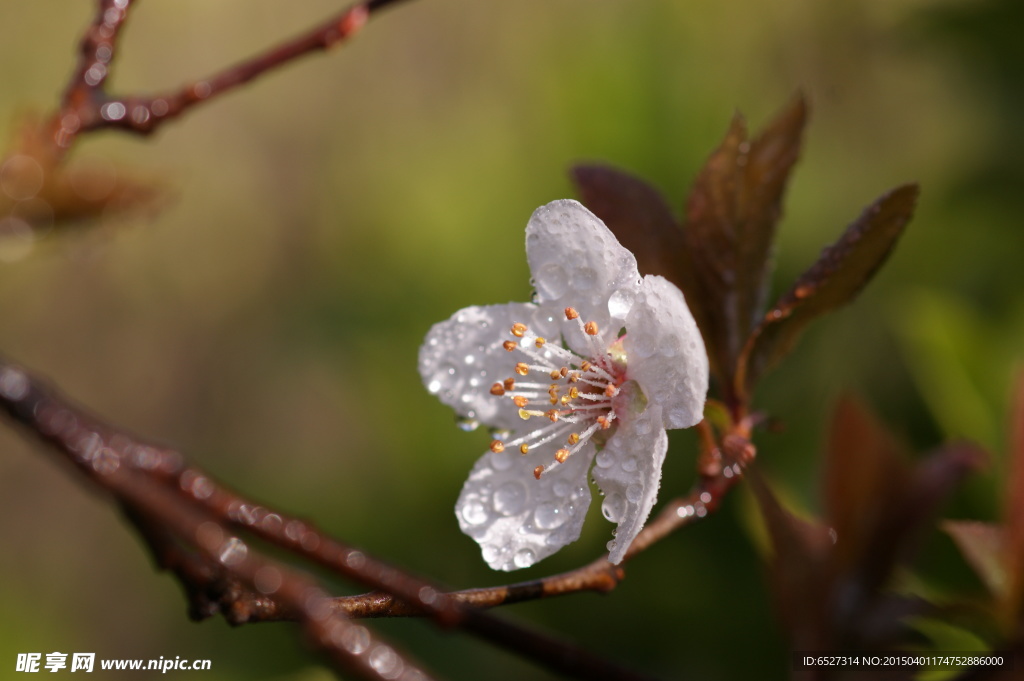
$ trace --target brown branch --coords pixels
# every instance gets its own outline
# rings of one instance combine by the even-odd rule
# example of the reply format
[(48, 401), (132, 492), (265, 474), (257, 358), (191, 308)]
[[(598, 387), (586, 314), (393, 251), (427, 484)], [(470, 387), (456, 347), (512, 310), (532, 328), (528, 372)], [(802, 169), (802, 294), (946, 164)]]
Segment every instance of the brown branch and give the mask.
[(176, 90), (149, 96), (138, 95), (110, 96), (104, 87), (110, 72), (122, 28), (134, 0), (98, 0), (96, 15), (81, 40), (78, 61), (64, 93), (59, 111), (51, 119), (48, 128), (55, 144), (54, 155), (59, 158), (70, 148), (80, 134), (101, 129), (116, 129), (140, 135), (150, 135), (165, 123), (194, 108), (305, 55), (335, 47), (359, 31), (373, 13), (404, 0), (363, 0), (302, 34), (247, 59)]
[[(247, 500), (224, 488), (196, 468), (186, 466), (179, 453), (146, 444), (95, 419), (46, 387), (37, 379), (0, 357), (0, 409), (28, 428), (30, 433), (54, 446), (89, 479), (130, 510), (129, 517), (152, 550), (159, 565), (172, 571), (184, 585), (193, 616), (203, 617), (219, 611), (232, 623), (293, 619), (303, 623), (321, 649), (333, 656), (339, 667), (352, 668), (351, 652), (345, 646), (356, 639), (381, 647), (343, 616), (346, 609), (294, 571), (265, 560), (229, 530), (238, 527), (359, 582), (391, 593), (389, 607), (430, 616), (441, 625), (459, 627), (490, 642), (523, 655), (572, 678), (641, 681), (648, 677), (601, 658), (561, 638), (546, 636), (481, 612), (472, 605), (495, 605), (499, 592), (507, 603), (584, 590), (609, 591), (622, 576), (603, 559), (586, 568), (542, 581), (539, 587), (532, 583), (466, 592), (472, 596), (450, 599), (439, 589), (327, 536), (311, 525)], [(184, 546), (194, 546), (200, 553), (190, 553)], [(390, 647), (399, 662), (411, 669)], [(314, 605), (306, 602), (314, 591)], [(360, 654), (371, 648), (359, 645)]]
[[(273, 599), (281, 608), (294, 614), (312, 642), (339, 669), (366, 679), (398, 678), (404, 669), (409, 678), (427, 678), (390, 646), (377, 640), (363, 627), (353, 623), (332, 608), (330, 596), (311, 579), (284, 565), (264, 558), (226, 528), (224, 522), (199, 505), (181, 503), (181, 496), (149, 471), (139, 467), (123, 451), (132, 440), (101, 426), (53, 395), (19, 369), (0, 359), (0, 404), (11, 417), (29, 427), (31, 432), (55, 447), (86, 478), (115, 497), (154, 550), (158, 561), (173, 570), (188, 588), (200, 589), (199, 584), (214, 581), (214, 565), (251, 593), (261, 593)], [(190, 560), (175, 547), (177, 541), (195, 547), (198, 557)], [(142, 459), (154, 463), (167, 463), (158, 459)], [(191, 593), (192, 604), (197, 604), (196, 592)]]

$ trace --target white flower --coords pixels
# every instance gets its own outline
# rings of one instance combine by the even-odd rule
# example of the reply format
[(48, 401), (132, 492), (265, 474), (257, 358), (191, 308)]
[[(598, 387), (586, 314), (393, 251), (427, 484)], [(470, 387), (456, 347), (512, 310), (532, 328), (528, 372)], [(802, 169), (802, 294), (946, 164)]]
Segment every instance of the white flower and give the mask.
[(578, 538), (591, 498), (587, 477), (589, 470), (604, 495), (602, 514), (617, 525), (616, 538), (608, 544), (611, 562), (618, 564), (645, 522), (655, 502), (668, 443), (666, 428), (686, 428), (701, 420), (708, 382), (708, 360), (701, 337), (679, 289), (660, 276), (640, 277), (634, 255), (621, 246), (603, 222), (574, 200), (558, 200), (536, 210), (526, 229), (527, 256), (536, 289), (535, 302), (466, 308), (431, 328), (420, 351), (419, 370), (427, 388), (471, 425), (482, 423), (494, 429), (496, 439), (472, 469), (455, 507), (461, 529), (480, 544), (485, 561), (494, 569), (511, 570), (529, 566)]

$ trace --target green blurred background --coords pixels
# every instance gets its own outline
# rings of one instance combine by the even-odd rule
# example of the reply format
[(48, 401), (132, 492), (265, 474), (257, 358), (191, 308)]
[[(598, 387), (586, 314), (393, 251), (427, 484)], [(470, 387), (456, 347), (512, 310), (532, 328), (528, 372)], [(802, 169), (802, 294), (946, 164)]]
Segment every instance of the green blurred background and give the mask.
[[(0, 248), (0, 333), (1, 351), (50, 378), (81, 403), (130, 430), (181, 448), (191, 459), (252, 496), (307, 517), (367, 550), (456, 588), (502, 583), (455, 524), (452, 503), (488, 435), (457, 430), (450, 412), (422, 389), (416, 370), (416, 348), (430, 325), (467, 305), (529, 298), (522, 229), (534, 207), (573, 194), (565, 170), (579, 160), (608, 162), (647, 177), (681, 208), (689, 182), (739, 108), (757, 129), (800, 88), (810, 96), (814, 112), (779, 234), (777, 289), (786, 286), (877, 194), (911, 179), (924, 186), (917, 216), (889, 264), (854, 306), (819, 323), (758, 393), (758, 404), (786, 423), (785, 432), (760, 436), (760, 464), (795, 507), (815, 513), (821, 444), (831, 405), (844, 390), (861, 394), (909, 445), (922, 451), (953, 435), (974, 438), (994, 451), (993, 467), (957, 495), (949, 515), (990, 519), (998, 512), (1009, 388), (1024, 351), (1022, 133), (1020, 124), (1023, 8), (1017, 0), (646, 0), (523, 0), (512, 3), (422, 0), (375, 17), (356, 40), (327, 55), (306, 59), (198, 110), (145, 141), (113, 133), (88, 136), (72, 155), (160, 177), (174, 187), (174, 200), (160, 214), (49, 234), (22, 258)], [(231, 629), (220, 620), (190, 624), (176, 583), (154, 573), (148, 556), (108, 502), (87, 491), (43, 450), (4, 426), (0, 436), (0, 663), (6, 678), (18, 652), (95, 652), (101, 657), (212, 659), (204, 679), (306, 680), (327, 677), (288, 624)], [(771, 611), (750, 503), (742, 489), (713, 518), (671, 537), (629, 565), (627, 580), (610, 596), (583, 595), (507, 608), (504, 612), (665, 678), (786, 678), (786, 644)], [(137, 5), (109, 81), (115, 93), (160, 91), (208, 73), (337, 12), (332, 1), (153, 0)], [(70, 70), (79, 33), (91, 18), (92, 2), (53, 0), (45, 3), (5, 3), (0, 12), (0, 134), (13, 135), (18, 114), (51, 110)], [(483, 643), (412, 620), (375, 624), (446, 679), (547, 679), (547, 674)], [(920, 576), (939, 591), (982, 592), (945, 537), (929, 540)], [(586, 563), (601, 553), (611, 528), (594, 509), (579, 542), (512, 579), (537, 577)], [(675, 433), (661, 498), (685, 491), (694, 476), (691, 434)]]

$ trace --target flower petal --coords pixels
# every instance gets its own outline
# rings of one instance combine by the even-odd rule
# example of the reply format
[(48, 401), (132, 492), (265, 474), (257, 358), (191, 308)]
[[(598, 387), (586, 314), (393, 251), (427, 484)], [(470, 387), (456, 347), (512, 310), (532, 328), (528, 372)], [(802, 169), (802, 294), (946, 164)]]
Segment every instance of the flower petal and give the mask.
[(601, 331), (606, 345), (615, 339), (638, 290), (640, 279), (635, 258), (630, 251), (622, 247), (604, 223), (578, 202), (566, 199), (552, 202), (537, 209), (527, 225), (526, 247), (528, 260), (541, 307), (553, 310), (563, 323), (563, 336), (573, 351), (586, 354), (592, 347), (580, 334), (574, 321), (569, 327), (561, 310), (570, 306), (577, 309), (584, 321), (595, 321)]
[(528, 322), (535, 317), (536, 306), (526, 303), (510, 303), (502, 305), (468, 307), (457, 312), (448, 320), (435, 324), (429, 331), (419, 352), (419, 372), (428, 390), (464, 418), (472, 419), (496, 428), (511, 429), (523, 428), (517, 408), (508, 397), (498, 397), (490, 393), (491, 385), (513, 376), (518, 353), (508, 353), (501, 344), (513, 338), (509, 332), (514, 322)]
[(586, 476), (594, 454), (594, 446), (587, 444), (563, 463), (544, 473), (539, 480), (534, 477), (533, 468), (551, 461), (532, 454), (522, 455), (507, 450), (499, 453), (489, 452), (478, 460), (463, 488), (455, 508), (461, 530), (477, 541), (481, 547), (484, 560), (494, 569), (507, 571), (527, 567), (555, 552), (578, 538), (591, 498)]
[(608, 543), (610, 563), (617, 564), (622, 560), (629, 546), (643, 527), (656, 500), (660, 482), (662, 466), (668, 446), (668, 438), (662, 423), (662, 410), (657, 404), (651, 404), (643, 413), (621, 422), (617, 431), (597, 457), (592, 475), (605, 496), (602, 506), (602, 513), (606, 519), (618, 524), (613, 541)]
[(708, 360), (702, 338), (680, 290), (661, 276), (648, 275), (643, 281), (640, 293), (627, 318), (626, 324), (627, 334), (623, 343), (628, 360), (627, 377), (637, 381), (648, 400), (662, 407), (665, 428), (684, 428), (692, 426), (701, 420), (708, 386)]

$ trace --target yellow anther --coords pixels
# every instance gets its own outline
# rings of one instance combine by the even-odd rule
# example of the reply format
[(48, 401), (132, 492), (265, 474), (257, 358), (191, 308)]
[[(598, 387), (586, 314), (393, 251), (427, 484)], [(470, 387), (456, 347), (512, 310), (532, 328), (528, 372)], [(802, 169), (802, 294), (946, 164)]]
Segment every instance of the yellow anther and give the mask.
[(529, 367), (524, 363), (521, 362), (516, 364), (514, 369), (516, 373), (522, 376), (526, 376), (529, 372)]
[(504, 380), (503, 384), (506, 391), (510, 391), (514, 389), (515, 382), (514, 378), (508, 378)]
[(559, 371), (557, 370), (552, 370), (549, 375), (550, 375), (551, 380), (558, 380), (561, 376)]
[(504, 388), (502, 383), (496, 382), (491, 386), (490, 390), (490, 394), (497, 396), (503, 396), (506, 392)]
[(602, 429), (606, 429), (610, 428), (611, 422), (606, 416), (601, 416), (596, 419), (601, 428)]
[(571, 399), (575, 399), (579, 397), (579, 390), (574, 385), (569, 391), (568, 395)]
[(578, 444), (580, 440), (580, 435), (577, 433), (571, 433), (568, 438), (568, 443), (572, 445)]
[(499, 453), (505, 450), (504, 443), (499, 440), (493, 440), (490, 445), (490, 450), (495, 453)]
[(542, 337), (537, 337), (535, 341), (535, 346), (538, 348), (542, 347), (546, 342), (546, 339)]
[(564, 311), (565, 315), (568, 320), (573, 320), (579, 318), (579, 313), (572, 307), (566, 307)]
[(585, 372), (589, 371), (592, 365), (589, 361), (584, 360), (581, 364), (580, 367), (583, 372)]
[(569, 396), (570, 395), (563, 395), (560, 399), (562, 405), (568, 405), (571, 400)]
[(524, 324), (516, 322), (512, 325), (511, 330), (512, 335), (521, 338), (525, 333), (528, 327)]
[(612, 384), (608, 384), (603, 394), (608, 397), (613, 397), (618, 394), (619, 391), (617, 387)]
[(521, 453), (523, 455), (527, 454), (529, 450), (529, 446), (525, 443), (520, 445), (519, 449)]
[(513, 397), (513, 401), (516, 406), (520, 408), (524, 408), (529, 404), (529, 400), (524, 396), (519, 395)]
[(566, 377), (569, 371), (568, 368), (563, 366), (559, 369), (559, 373), (562, 378)]
[(545, 466), (541, 465), (535, 468), (533, 474), (534, 472), (534, 476), (538, 481), (544, 471), (544, 467)]
[(503, 342), (503, 346), (506, 351), (511, 352), (515, 350), (519, 346), (516, 342), (508, 340)]
[(580, 380), (580, 376), (579, 372), (574, 372), (567, 378), (568, 382), (573, 383), (577, 382)]
[(595, 337), (598, 333), (598, 326), (595, 322), (591, 321), (584, 324), (584, 329), (587, 334)]
[(553, 422), (555, 422), (558, 420), (559, 414), (557, 410), (552, 409), (548, 411), (544, 414), (547, 418)]
[(518, 412), (519, 417), (524, 420), (528, 420), (532, 414), (528, 411), (524, 409), (520, 408)]
[(555, 458), (558, 463), (564, 463), (569, 457), (569, 450), (564, 448), (563, 448), (556, 451)]

